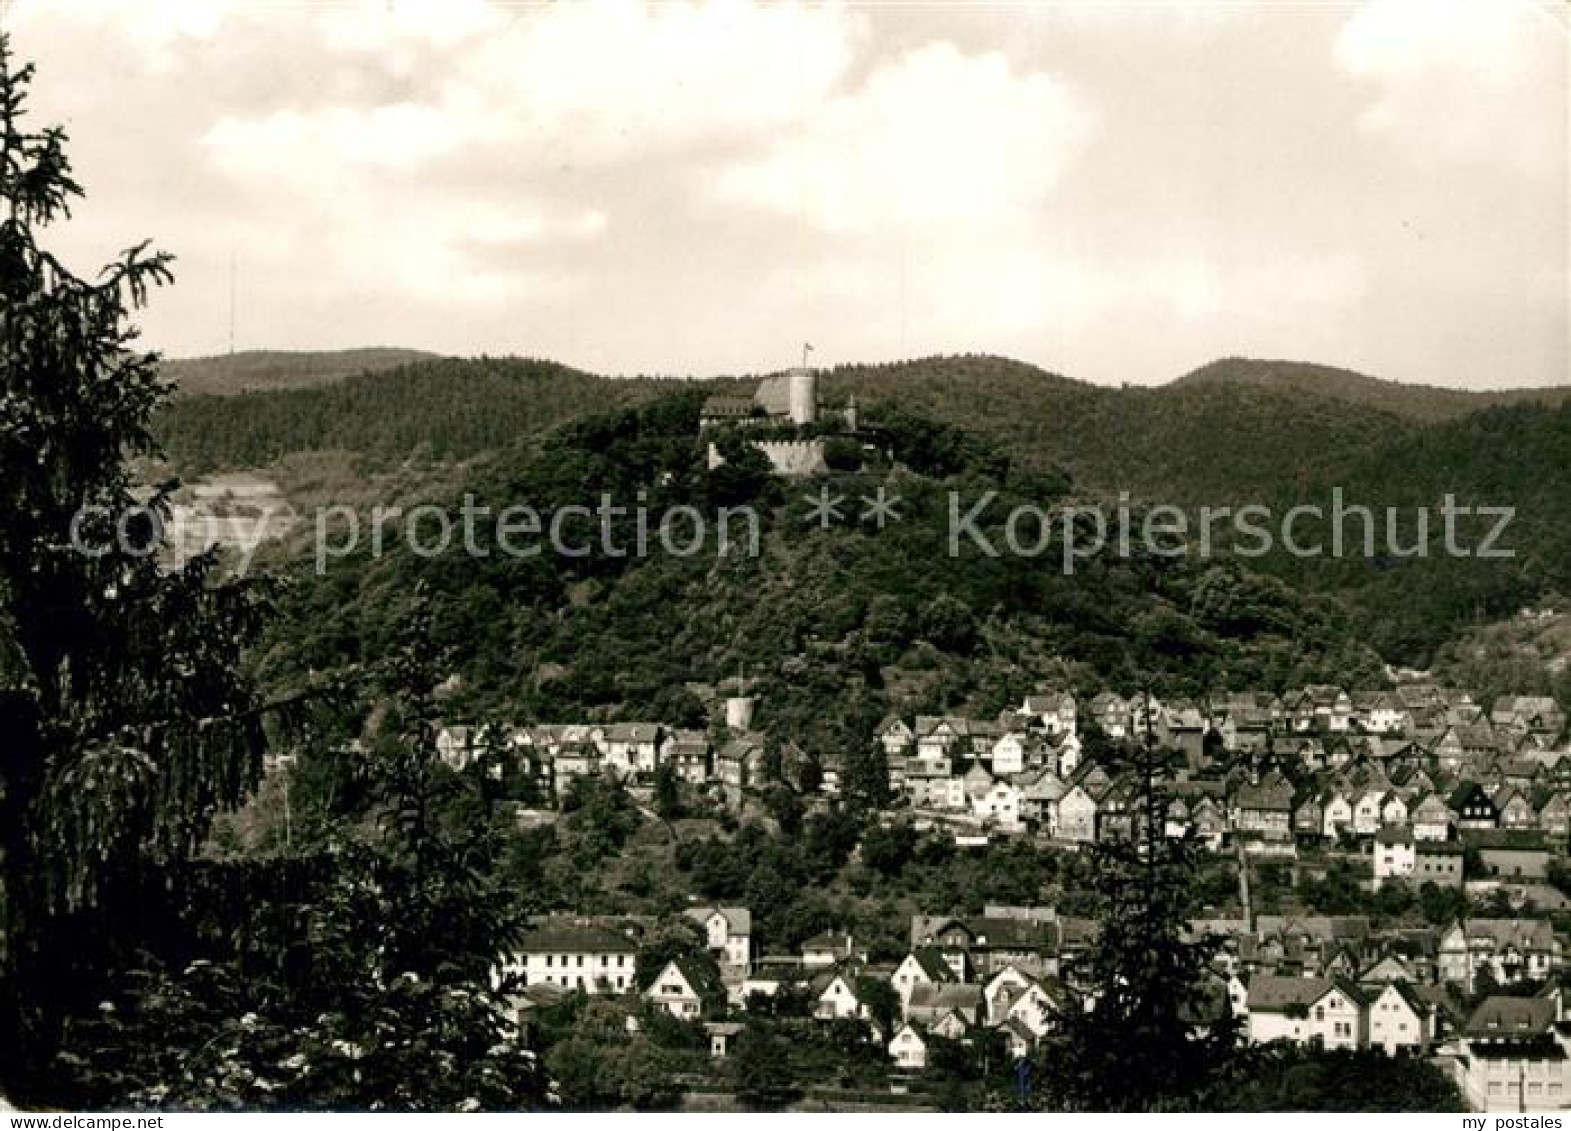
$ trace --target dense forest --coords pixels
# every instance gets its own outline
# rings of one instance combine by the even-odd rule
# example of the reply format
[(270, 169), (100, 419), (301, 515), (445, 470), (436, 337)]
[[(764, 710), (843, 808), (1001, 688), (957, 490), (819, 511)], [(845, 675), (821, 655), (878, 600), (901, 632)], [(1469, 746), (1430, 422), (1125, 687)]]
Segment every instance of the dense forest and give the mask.
[[(1571, 591), (1571, 552), (1562, 518), (1571, 508), (1571, 402), (1555, 403), (1557, 390), (1481, 395), (1397, 385), (1339, 371), (1277, 363), (1224, 362), (1164, 387), (1113, 389), (1084, 384), (1005, 359), (967, 355), (880, 366), (844, 366), (825, 373), (824, 396), (833, 405), (854, 394), (871, 411), (956, 427), (1014, 471), (1017, 483), (1031, 470), (1085, 500), (1169, 503), (1185, 507), (1261, 504), (1279, 514), (1302, 502), (1329, 508), (1336, 487), (1348, 504), (1372, 507), (1378, 532), (1376, 554), (1301, 559), (1277, 552), (1250, 564), (1306, 593), (1335, 596), (1360, 636), (1391, 662), (1422, 665), (1464, 628), (1498, 619), (1547, 593)], [(180, 398), (163, 410), (158, 430), (175, 468), (190, 474), (237, 467), (265, 467), (297, 452), (349, 452), (366, 475), (395, 466), (449, 466), (460, 461), (516, 463), (559, 425), (618, 406), (637, 406), (681, 388), (696, 399), (716, 390), (749, 390), (746, 381), (609, 380), (539, 360), (425, 360), (399, 369), (273, 392)], [(1399, 544), (1412, 542), (1416, 507), (1435, 512), (1447, 493), (1463, 504), (1510, 505), (1518, 512), (1499, 543), (1515, 554), (1510, 560), (1446, 559), (1440, 517), (1432, 512), (1423, 558), (1386, 554), (1385, 507), (1398, 507)], [(1471, 546), (1492, 523), (1467, 522)], [(432, 498), (451, 485), (433, 473)], [(1362, 540), (1361, 520), (1353, 521), (1349, 545)]]
[[(1228, 562), (1185, 561), (1146, 553), (1086, 561), (1071, 577), (1061, 569), (1061, 528), (1040, 557), (949, 550), (950, 491), (972, 499), (998, 493), (980, 528), (1000, 545), (1010, 502), (1049, 503), (1069, 490), (1065, 479), (1008, 466), (985, 441), (911, 413), (874, 413), (875, 427), (903, 457), (896, 467), (878, 459), (832, 478), (832, 490), (852, 500), (847, 521), (824, 528), (807, 520), (800, 489), (771, 476), (761, 460), (738, 457), (716, 472), (707, 471), (697, 433), (698, 394), (687, 392), (576, 421), (533, 448), (493, 461), (469, 479), (464, 490), (493, 511), (523, 500), (543, 511), (608, 495), (626, 505), (641, 497), (655, 516), (675, 507), (751, 506), (760, 517), (758, 553), (719, 553), (713, 538), (702, 553), (556, 558), (452, 553), (432, 561), (401, 545), (329, 561), (324, 576), (301, 579), (267, 658), (275, 678), (289, 684), (308, 672), (373, 660), (397, 628), (405, 595), (422, 579), (439, 605), (435, 643), (454, 649), (466, 708), (540, 719), (644, 718), (693, 723), (705, 713), (687, 686), (747, 673), (763, 699), (760, 727), (819, 751), (860, 741), (889, 709), (966, 709), (989, 715), (1041, 680), (1064, 679), (1089, 692), (1106, 685), (1192, 695), (1231, 686), (1380, 678), (1378, 657), (1353, 639), (1343, 609)], [(899, 497), (902, 519), (881, 531), (853, 502), (881, 488)], [(632, 546), (631, 519), (620, 521), (615, 542)]]

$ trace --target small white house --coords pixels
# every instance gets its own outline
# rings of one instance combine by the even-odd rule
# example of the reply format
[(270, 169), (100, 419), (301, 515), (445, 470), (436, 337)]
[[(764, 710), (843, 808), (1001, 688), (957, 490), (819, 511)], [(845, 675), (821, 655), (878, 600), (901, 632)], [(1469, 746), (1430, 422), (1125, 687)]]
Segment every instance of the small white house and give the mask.
[(645, 999), (664, 1009), (674, 1017), (684, 1020), (695, 1020), (701, 1016), (703, 1005), (699, 990), (701, 980), (696, 973), (679, 960), (674, 959), (668, 962), (656, 978), (644, 992)]
[(927, 1067), (927, 1043), (918, 1030), (912, 1024), (907, 1023), (902, 1025), (888, 1046), (889, 1056), (899, 1068), (919, 1070)]
[(1373, 866), (1374, 886), (1378, 889), (1388, 879), (1406, 879), (1412, 876), (1416, 867), (1416, 851), (1413, 835), (1407, 827), (1398, 825), (1385, 825), (1373, 840)]

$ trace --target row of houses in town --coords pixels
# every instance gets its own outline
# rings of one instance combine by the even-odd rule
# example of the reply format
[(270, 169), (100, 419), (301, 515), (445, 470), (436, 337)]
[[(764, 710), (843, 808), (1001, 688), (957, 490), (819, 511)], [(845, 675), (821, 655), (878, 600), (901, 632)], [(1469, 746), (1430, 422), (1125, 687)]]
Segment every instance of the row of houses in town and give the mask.
[[(969, 1040), (996, 1034), (1014, 1055), (1025, 1055), (1047, 1036), (1074, 1000), (1075, 959), (1093, 942), (1098, 925), (1041, 907), (987, 907), (981, 915), (915, 915), (910, 922), (908, 951), (896, 961), (869, 961), (868, 951), (850, 934), (832, 930), (805, 940), (794, 954), (756, 954), (748, 908), (698, 905), (684, 912), (716, 963), (672, 957), (641, 980), (636, 974), (643, 922), (583, 920), (545, 923), (527, 937), (502, 969), (517, 977), (520, 1002), (557, 1000), (564, 993), (634, 995), (680, 1019), (707, 1023), (719, 1056), (744, 1013), (762, 998), (793, 992), (819, 1021), (856, 1020), (872, 1026), (896, 1068), (919, 1070), (927, 1065), (934, 1038)], [(1374, 928), (1365, 916), (1260, 916), (1250, 919), (1196, 921), (1191, 929), (1216, 945), (1216, 956), (1196, 1024), (1213, 1024), (1231, 1014), (1241, 1040), (1381, 1050), (1391, 1055), (1442, 1053), (1452, 1058), (1471, 1099), (1480, 1107), (1560, 1108), (1571, 1102), (1571, 1080), (1562, 1075), (1567, 1027), (1557, 987), (1566, 968), (1566, 942), (1541, 918), (1471, 918), (1440, 928)], [(872, 983), (888, 985), (900, 1004), (896, 1015), (885, 1017)], [(1533, 996), (1483, 997), (1489, 986), (1538, 988)]]
[[(1372, 836), (1366, 787), (1354, 798), (1345, 779), (1357, 767), (1374, 767), (1404, 798), (1466, 777), (1496, 794), (1505, 785), (1520, 791), (1537, 814), (1559, 789), (1571, 791), (1571, 760), (1564, 740), (1565, 714), (1547, 697), (1501, 696), (1486, 713), (1467, 693), (1409, 682), (1389, 691), (1354, 693), (1328, 686), (1304, 687), (1280, 696), (1251, 692), (1230, 693), (1200, 702), (1102, 692), (1085, 702), (1064, 689), (1027, 695), (1019, 706), (988, 720), (949, 715), (890, 716), (879, 725), (873, 740), (884, 758), (892, 793), (914, 808), (964, 816), (1008, 830), (1056, 825), (1058, 812), (1084, 810), (1087, 799), (1077, 796), (1063, 806), (1087, 760), (1084, 749), (1094, 730), (1114, 740), (1148, 736), (1185, 753), (1194, 785), (1185, 804), (1201, 807), (1195, 824), (1209, 824), (1214, 800), (1257, 814), (1267, 833), (1301, 832), (1312, 817), (1326, 827), (1346, 824)], [(804, 751), (789, 740), (775, 743), (751, 728), (753, 699), (739, 695), (725, 701), (725, 723), (706, 730), (668, 726), (658, 721), (526, 726), (442, 726), (437, 735), (438, 753), (455, 770), (484, 760), (496, 775), (515, 768), (548, 795), (560, 795), (578, 776), (648, 779), (666, 765), (685, 783), (718, 785), (734, 797), (775, 777), (796, 784), (812, 779), (811, 787), (832, 795), (840, 789), (845, 751)], [(1239, 755), (1263, 756), (1332, 780), (1339, 789), (1308, 807), (1296, 796), (1286, 810), (1276, 803), (1274, 783), (1250, 783), (1270, 805), (1236, 804), (1223, 783), (1205, 785), (1208, 770)], [(1547, 820), (1566, 821), (1571, 805), (1555, 799)]]

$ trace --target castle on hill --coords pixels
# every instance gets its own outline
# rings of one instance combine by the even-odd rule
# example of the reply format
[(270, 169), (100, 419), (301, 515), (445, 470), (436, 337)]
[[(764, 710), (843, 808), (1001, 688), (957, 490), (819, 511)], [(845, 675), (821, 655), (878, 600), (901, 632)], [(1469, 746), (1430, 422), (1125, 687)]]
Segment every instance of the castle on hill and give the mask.
[[(858, 405), (853, 395), (842, 409), (826, 409), (819, 399), (816, 370), (803, 366), (762, 380), (752, 397), (719, 395), (709, 397), (701, 409), (700, 430), (731, 429), (769, 429), (783, 434), (752, 440), (752, 446), (768, 458), (777, 474), (794, 477), (821, 474), (828, 470), (825, 454), (825, 436), (833, 434), (855, 435), (859, 431)], [(714, 468), (725, 461), (712, 441), (709, 446), (709, 467)]]

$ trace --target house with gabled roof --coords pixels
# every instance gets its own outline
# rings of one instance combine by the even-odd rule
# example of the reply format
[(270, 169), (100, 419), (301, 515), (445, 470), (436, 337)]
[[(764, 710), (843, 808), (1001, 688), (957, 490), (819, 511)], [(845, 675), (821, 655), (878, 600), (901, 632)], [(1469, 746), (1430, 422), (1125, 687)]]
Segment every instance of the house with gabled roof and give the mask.
[(1066, 691), (1026, 696), (1020, 713), (1030, 718), (1036, 726), (1048, 735), (1075, 734), (1078, 729), (1078, 713), (1076, 698)]
[(1465, 781), (1458, 785), (1448, 800), (1448, 806), (1456, 816), (1456, 825), (1462, 829), (1493, 829), (1499, 827), (1499, 813), (1491, 798), (1477, 782)]
[(899, 716), (891, 715), (882, 720), (875, 732), (875, 738), (883, 746), (886, 757), (904, 759), (911, 750), (915, 740), (915, 734), (911, 727)]
[(1409, 824), (1415, 841), (1428, 841), (1443, 842), (1451, 837), (1452, 813), (1445, 800), (1435, 793), (1427, 793), (1417, 799), (1409, 808)]
[(1510, 785), (1503, 785), (1490, 797), (1498, 816), (1498, 827), (1502, 829), (1527, 829), (1536, 828), (1538, 823), (1537, 814), (1524, 790)]
[(918, 757), (924, 760), (949, 762), (969, 740), (970, 728), (966, 719), (950, 716), (919, 716), (915, 720), (914, 733)]
[(891, 983), (904, 1004), (919, 985), (950, 984), (959, 981), (956, 972), (946, 960), (943, 951), (935, 947), (925, 946), (913, 948), (899, 964), (891, 977)]
[(681, 1020), (697, 1020), (703, 1016), (706, 996), (712, 999), (718, 990), (715, 980), (705, 968), (688, 958), (678, 957), (668, 961), (643, 991), (644, 999)]
[(1442, 979), (1469, 986), (1479, 970), (1487, 966), (1498, 984), (1514, 983), (1525, 978), (1541, 979), (1560, 969), (1562, 962), (1562, 944), (1549, 922), (1539, 919), (1509, 919), (1474, 918), (1455, 923), (1441, 935), (1437, 968)]
[(1042, 754), (1044, 764), (1050, 768), (1060, 777), (1067, 779), (1077, 772), (1082, 763), (1083, 742), (1077, 733), (1069, 733), (1049, 737)]
[(823, 932), (804, 941), (801, 945), (802, 965), (808, 969), (824, 969), (851, 961), (866, 962), (866, 949), (857, 945), (853, 936), (845, 932)]
[(1251, 1043), (1267, 1043), (1280, 1040), (1298, 1044), (1309, 1044), (1317, 1041), (1325, 1048), (1355, 1049), (1364, 1047), (1367, 1037), (1367, 1014), (1364, 993), (1348, 980), (1257, 974), (1248, 980), (1248, 1036)]
[(888, 1054), (898, 1068), (916, 1070), (925, 1069), (927, 1065), (928, 1053), (927, 1041), (918, 1029), (907, 1021), (899, 1027), (895, 1035), (889, 1042), (887, 1048)]
[(1413, 875), (1416, 865), (1416, 850), (1412, 832), (1404, 825), (1386, 825), (1375, 835), (1372, 846), (1373, 872), (1373, 886), (1378, 890), (1386, 881), (1391, 879), (1406, 880)]
[(1382, 1049), (1391, 1057), (1404, 1050), (1424, 1051), (1433, 1039), (1432, 1012), (1428, 1004), (1420, 998), (1413, 987), (1402, 981), (1387, 981), (1379, 990), (1370, 992), (1367, 1006), (1369, 1047)]
[(705, 731), (690, 729), (677, 729), (666, 732), (661, 748), (660, 763), (671, 767), (678, 779), (695, 784), (701, 784), (709, 780), (712, 772), (712, 755), (710, 741)]
[(1242, 786), (1234, 796), (1233, 807), (1235, 828), (1238, 832), (1255, 834), (1269, 840), (1286, 840), (1291, 838), (1291, 828), (1293, 791), (1291, 784), (1279, 773), (1273, 772), (1256, 784)]
[(1571, 795), (1563, 790), (1540, 790), (1534, 796), (1534, 805), (1538, 813), (1538, 826), (1547, 838), (1564, 846), (1571, 831)]
[(1083, 784), (1075, 784), (1058, 800), (1056, 836), (1061, 839), (1082, 843), (1093, 843), (1097, 837), (1099, 805)]
[(949, 1013), (957, 1014), (969, 1027), (980, 1024), (985, 1008), (982, 985), (974, 983), (925, 984), (916, 987), (905, 1004), (905, 1017), (907, 1021), (930, 1026)]
[(1292, 830), (1295, 836), (1319, 839), (1324, 835), (1324, 807), (1321, 795), (1318, 791), (1311, 789), (1295, 797), (1292, 819)]
[(1353, 804), (1346, 792), (1340, 789), (1332, 789), (1322, 795), (1321, 803), (1324, 826), (1324, 836), (1329, 839), (1336, 839), (1344, 829), (1352, 830), (1354, 821), (1354, 811)]
[(809, 981), (810, 991), (814, 1005), (814, 1017), (819, 1020), (859, 1019), (871, 1020), (871, 1011), (863, 997), (861, 989), (862, 968), (859, 963), (847, 963), (823, 970)]
[(1543, 734), (1551, 739), (1558, 737), (1566, 728), (1566, 715), (1552, 696), (1507, 695), (1497, 698), (1490, 711), (1490, 720), (1496, 727), (1514, 732)]
[(604, 763), (607, 769), (615, 772), (623, 778), (653, 774), (659, 763), (659, 750), (663, 729), (659, 724), (646, 722), (613, 723), (605, 728), (601, 742)]
[(1050, 836), (1056, 835), (1059, 802), (1069, 787), (1047, 767), (1016, 779), (1016, 783), (1021, 789), (1021, 813), (1025, 820), (1037, 822), (1045, 833)]
[(1566, 1041), (1558, 1029), (1561, 1011), (1558, 989), (1533, 997), (1488, 996), (1467, 1018), (1459, 1035), (1463, 1055), (1457, 1061), (1463, 1095), (1475, 1111), (1506, 1112), (1564, 1110), (1571, 1099), (1571, 1060), (1567, 1057)]
[(687, 909), (683, 914), (704, 931), (707, 947), (723, 965), (747, 970), (751, 963), (751, 914), (749, 908), (739, 907), (704, 906)]
[(515, 978), (525, 986), (547, 984), (591, 994), (624, 992), (634, 987), (637, 945), (627, 936), (600, 926), (571, 923), (547, 922), (528, 932), (498, 967), (500, 978)]

